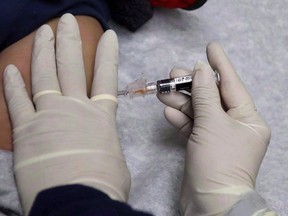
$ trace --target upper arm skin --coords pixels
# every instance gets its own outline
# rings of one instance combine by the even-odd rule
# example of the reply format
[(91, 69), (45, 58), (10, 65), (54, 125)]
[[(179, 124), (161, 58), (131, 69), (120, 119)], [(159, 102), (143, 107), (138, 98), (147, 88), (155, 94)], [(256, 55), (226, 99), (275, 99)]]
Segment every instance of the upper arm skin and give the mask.
[[(7, 65), (12, 64), (16, 65), (20, 71), (24, 80), (29, 95), (31, 96), (31, 61), (32, 49), (35, 32), (33, 32), (25, 37), (3, 50), (0, 54), (0, 123), (0, 149), (5, 150), (12, 150), (12, 129), (4, 96), (3, 87), (3, 73)], [(83, 51), (83, 56), (86, 76), (87, 86), (87, 91), (90, 92), (94, 70), (94, 65), (97, 45), (99, 40), (103, 33), (103, 30), (99, 22), (95, 19), (91, 17), (85, 16), (76, 16), (78, 23), (80, 31), (82, 41)], [(56, 18), (46, 23), (49, 24), (55, 33), (56, 31), (59, 18)]]

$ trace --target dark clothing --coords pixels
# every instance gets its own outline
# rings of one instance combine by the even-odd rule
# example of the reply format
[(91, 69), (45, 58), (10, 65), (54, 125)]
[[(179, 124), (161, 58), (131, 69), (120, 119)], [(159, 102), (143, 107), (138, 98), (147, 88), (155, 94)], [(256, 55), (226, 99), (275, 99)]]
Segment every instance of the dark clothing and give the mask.
[(93, 188), (85, 186), (79, 185), (69, 185), (65, 186), (62, 186), (49, 189), (43, 191), (38, 194), (32, 207), (29, 216), (96, 216), (153, 216), (150, 214), (133, 210), (130, 206), (124, 203), (110, 199), (106, 194)]
[(105, 31), (108, 27), (108, 22), (110, 18), (110, 14), (108, 6), (105, 0), (12, 0), (6, 1), (0, 1), (0, 12), (1, 16), (0, 25), (0, 52), (4, 49), (32, 32), (48, 21), (54, 18), (59, 17), (66, 13), (70, 13), (74, 15), (87, 15), (96, 18), (101, 24)]

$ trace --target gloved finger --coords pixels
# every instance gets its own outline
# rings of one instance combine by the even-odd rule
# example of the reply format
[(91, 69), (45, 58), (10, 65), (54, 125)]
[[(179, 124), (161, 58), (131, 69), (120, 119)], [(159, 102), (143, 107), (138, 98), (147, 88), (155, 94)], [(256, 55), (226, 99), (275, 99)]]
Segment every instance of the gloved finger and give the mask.
[(192, 90), (191, 94), (192, 98), (192, 103), (194, 114), (194, 121), (195, 119), (195, 122), (197, 117), (202, 116), (211, 117), (219, 114), (219, 110), (223, 112), (224, 113), (223, 109), (222, 109), (220, 97), (218, 89), (216, 84), (214, 75), (212, 70), (210, 66), (200, 63), (195, 66), (196, 70), (195, 69), (195, 74), (192, 81)]
[(35, 111), (32, 103), (29, 97), (22, 77), (18, 69), (13, 65), (8, 65), (5, 70), (4, 73), (4, 89), (6, 101), (8, 106), (9, 112), (13, 127), (14, 128), (18, 127), (31, 117), (31, 116)]
[(242, 105), (247, 104), (254, 106), (253, 100), (247, 91), (244, 85), (238, 76), (229, 60), (224, 51), (222, 47), (218, 43), (213, 42), (213, 43), (208, 44), (207, 49), (206, 48), (208, 60), (210, 64), (213, 69), (219, 72), (221, 78), (220, 85), (220, 89), (221, 97), (225, 106), (228, 110), (239, 107)]
[[(191, 96), (184, 94), (180, 92), (172, 92), (168, 94), (157, 94), (158, 99), (163, 103), (168, 106), (172, 107), (182, 112), (186, 115), (187, 115), (191, 118), (193, 118), (193, 113), (192, 109)], [(170, 77), (173, 78), (183, 76), (191, 75), (192, 73), (191, 71), (180, 69), (173, 68), (170, 73)]]
[(191, 70), (187, 70), (178, 68), (173, 68), (170, 72), (170, 78), (174, 78), (178, 77), (192, 75), (193, 77), (194, 73), (194, 68), (191, 72)]
[(56, 44), (56, 56), (58, 72), (58, 76), (60, 85), (63, 95), (68, 96), (79, 98), (87, 97), (86, 84), (85, 70), (83, 61), (82, 48), (82, 43), (79, 28), (76, 20), (74, 16), (70, 14), (65, 14), (60, 18), (57, 29)]
[(47, 25), (43, 25), (36, 33), (33, 47), (32, 56), (32, 67), (31, 65), (32, 73), (32, 86), (33, 100), (36, 106), (37, 110), (41, 110), (43, 108), (40, 106), (45, 106), (45, 96), (48, 94), (54, 94), (61, 95), (61, 93), (58, 81), (56, 69), (55, 55), (54, 42), (54, 35), (52, 29)]
[(180, 92), (172, 92), (168, 94), (157, 94), (158, 99), (163, 103), (166, 105), (178, 110), (191, 118), (193, 118), (193, 112), (192, 107), (191, 96), (184, 94)]
[(193, 119), (190, 118), (182, 112), (169, 106), (165, 108), (164, 113), (165, 117), (169, 123), (179, 130), (179, 131), (184, 137), (189, 138), (190, 134), (191, 135), (193, 124)]
[(91, 96), (91, 100), (99, 102), (101, 99), (101, 103), (107, 104), (117, 104), (117, 98), (116, 100), (118, 85), (118, 74), (119, 54), (119, 50), (118, 41), (116, 33), (112, 30), (107, 30), (102, 36), (99, 41), (96, 54), (93, 83), (92, 84)]

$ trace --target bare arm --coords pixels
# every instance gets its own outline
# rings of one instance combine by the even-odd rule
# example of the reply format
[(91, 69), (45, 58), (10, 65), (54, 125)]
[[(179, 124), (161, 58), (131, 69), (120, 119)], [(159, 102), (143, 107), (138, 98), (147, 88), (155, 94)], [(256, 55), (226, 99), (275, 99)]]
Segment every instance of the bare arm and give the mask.
[[(8, 47), (0, 53), (0, 87), (1, 85), (0, 96), (0, 149), (7, 150), (12, 150), (12, 135), (11, 126), (4, 96), (3, 91), (3, 72), (5, 68), (8, 64), (13, 64), (17, 66), (21, 72), (30, 95), (31, 94), (30, 73), (30, 68), (32, 48), (35, 32), (32, 33), (15, 43)], [(87, 86), (87, 90), (90, 90), (91, 86), (94, 67), (95, 54), (97, 45), (99, 39), (103, 33), (103, 30), (99, 22), (93, 18), (86, 16), (76, 16), (79, 25), (81, 36), (83, 43), (83, 50), (85, 70), (86, 74)], [(51, 26), (54, 32), (56, 32), (57, 25), (59, 18), (57, 18), (52, 20), (47, 23)]]

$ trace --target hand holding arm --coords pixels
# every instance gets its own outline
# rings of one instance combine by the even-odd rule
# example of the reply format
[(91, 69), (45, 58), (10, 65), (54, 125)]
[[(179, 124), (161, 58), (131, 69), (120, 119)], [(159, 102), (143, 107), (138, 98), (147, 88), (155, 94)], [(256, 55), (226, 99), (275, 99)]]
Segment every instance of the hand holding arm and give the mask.
[(25, 214), (28, 214), (35, 197), (40, 191), (56, 186), (71, 184), (83, 184), (102, 191), (115, 200), (126, 201), (130, 186), (130, 175), (120, 147), (116, 128), (117, 90), (118, 46), (117, 37), (114, 32), (110, 30), (104, 33), (98, 45), (95, 63), (95, 70), (91, 93), (89, 99), (87, 95), (81, 41), (77, 23), (73, 15), (65, 14), (59, 21), (56, 40), (56, 52), (54, 46), (54, 35), (49, 26), (45, 25), (38, 30), (35, 38), (32, 61), (32, 82), (33, 104), (28, 96), (20, 73), (17, 68), (11, 65), (6, 68), (4, 78), (5, 94), (13, 127), (13, 142), (15, 150), (15, 171), (17, 184), (24, 209)]

